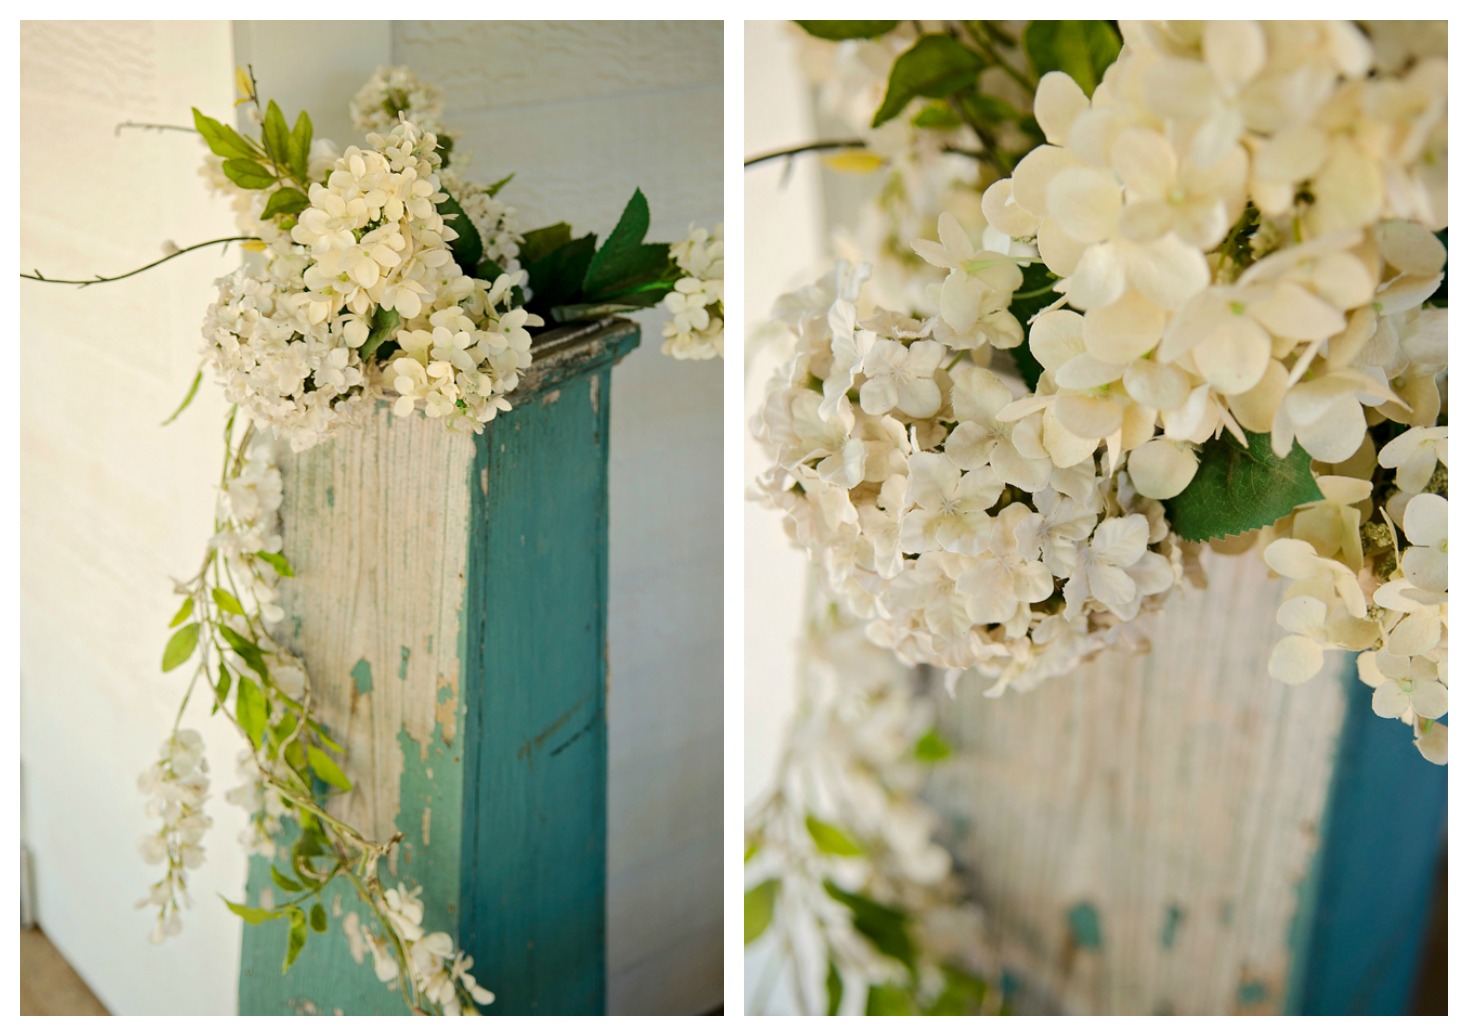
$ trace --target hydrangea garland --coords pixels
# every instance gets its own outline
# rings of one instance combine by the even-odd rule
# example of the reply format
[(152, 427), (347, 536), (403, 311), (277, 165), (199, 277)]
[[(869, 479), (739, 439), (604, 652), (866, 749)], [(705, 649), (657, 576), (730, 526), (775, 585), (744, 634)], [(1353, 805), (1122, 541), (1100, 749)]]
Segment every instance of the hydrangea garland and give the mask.
[[(243, 839), (248, 850), (275, 858), (286, 817), (299, 831), (260, 906), (227, 903), (248, 924), (279, 920), (288, 926), (286, 968), (330, 922), (321, 894), (336, 877), (353, 883), (366, 910), (342, 921), (349, 948), (418, 1013), (470, 1014), (494, 1000), (448, 933), (424, 931), (421, 890), (385, 885), (379, 864), (391, 858), (401, 835), (377, 843), (331, 814), (315, 788), (351, 789), (340, 746), (312, 715), (312, 689), (304, 664), (273, 638), (270, 625), (283, 619), (278, 582), (295, 574), (281, 549), (279, 449), (305, 450), (370, 417), (380, 401), (400, 416), (418, 413), (470, 435), (504, 411), (531, 359), (531, 329), (669, 303), (664, 351), (682, 359), (722, 356), (722, 235), (691, 227), (689, 239), (673, 245), (644, 244), (649, 212), (639, 191), (600, 251), (593, 237), (572, 240), (566, 224), (528, 230), (499, 195), (511, 177), (484, 186), (447, 167), (452, 144), (443, 133), (441, 92), (402, 67), (380, 70), (355, 98), (351, 115), (367, 141), (342, 151), (317, 138), (305, 111), (290, 125), (274, 101), (262, 107), (252, 74), (240, 71), (241, 106), (260, 131), (257, 139), (195, 111), (195, 128), (209, 149), (202, 172), (210, 188), (229, 199), (250, 258), (220, 282), (204, 323), (204, 356), (230, 403), (214, 533), (199, 573), (176, 588), (183, 597), (163, 659), (165, 672), (193, 662), (195, 672), (161, 756), (139, 779), (159, 828), (143, 842), (143, 856), (167, 870), (140, 905), (156, 908), (155, 942), (178, 932), (188, 904), (187, 872), (203, 862), (209, 782), (200, 734), (180, 727), (184, 709), (200, 680), (248, 743), (238, 762), (243, 783), (225, 796), (252, 814)], [(165, 260), (217, 241), (182, 249), (167, 244)], [(192, 400), (204, 375), (202, 368), (179, 411)]]

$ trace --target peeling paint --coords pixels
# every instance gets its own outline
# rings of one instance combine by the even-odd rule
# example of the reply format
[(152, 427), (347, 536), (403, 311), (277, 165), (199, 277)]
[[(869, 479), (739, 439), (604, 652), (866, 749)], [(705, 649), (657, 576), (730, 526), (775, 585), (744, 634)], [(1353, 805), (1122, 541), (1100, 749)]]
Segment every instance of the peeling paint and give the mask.
[(599, 373), (594, 373), (589, 377), (590, 395), (590, 400), (593, 413), (599, 413), (600, 399), (600, 377)]
[(1161, 933), (1161, 944), (1164, 949), (1171, 949), (1175, 943), (1178, 930), (1185, 915), (1185, 910), (1179, 905), (1174, 903), (1168, 905), (1165, 915)]
[(543, 407), (552, 405), (558, 401), (561, 393), (559, 389), (555, 389), (542, 395), (541, 404)]
[(441, 731), (445, 745), (452, 746), (457, 730), (457, 719), (459, 712), (459, 701), (456, 688), (447, 684), (440, 688), (435, 709), (435, 719)]
[(480, 469), (479, 481), (482, 495), (487, 497), (489, 492), (489, 469), (487, 465)]
[(422, 822), (422, 843), (425, 848), (429, 846), (431, 842), (430, 836), (431, 828), (431, 815), (432, 811), (431, 807), (425, 807), (423, 811)]
[(1244, 1005), (1257, 1005), (1269, 998), (1269, 989), (1266, 983), (1258, 980), (1243, 980), (1239, 985), (1236, 996), (1239, 1004)]
[(408, 670), (408, 665), (411, 653), (409, 646), (403, 645), (401, 648), (401, 660), (399, 670), (399, 678), (403, 680), (407, 680)]
[(327, 506), (330, 508), (334, 508), (335, 504), (335, 498), (334, 487), (328, 486), (326, 489), (326, 494)]
[(1083, 949), (1099, 950), (1102, 944), (1102, 938), (1099, 914), (1095, 906), (1091, 902), (1081, 901), (1072, 906), (1067, 915), (1067, 921), (1071, 938), (1076, 946)]
[(353, 682), (355, 693), (360, 694), (367, 694), (373, 690), (373, 680), (370, 662), (364, 657), (359, 660), (351, 671), (351, 678)]

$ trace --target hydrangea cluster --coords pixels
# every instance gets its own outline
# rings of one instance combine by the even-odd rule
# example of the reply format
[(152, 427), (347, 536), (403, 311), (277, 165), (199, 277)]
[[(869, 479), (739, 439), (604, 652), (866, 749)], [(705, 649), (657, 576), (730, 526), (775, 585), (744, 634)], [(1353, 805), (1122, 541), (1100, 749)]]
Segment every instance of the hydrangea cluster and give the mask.
[(518, 210), (498, 198), (499, 189), (504, 183), (485, 185), (465, 180), (455, 171), (445, 167), (439, 170), (441, 187), (456, 200), (469, 218), (480, 238), (483, 248), (483, 258), (510, 272), (520, 269), (519, 251), (524, 238), (524, 229)]
[[(351, 147), (334, 162), (325, 182), (310, 185), (309, 203), (289, 232), (290, 243), (267, 240), (263, 273), (243, 269), (220, 281), (220, 295), (205, 320), (206, 354), (218, 370), (228, 399), (243, 406), (253, 419), (281, 434), (300, 451), (365, 418), (375, 401), (392, 390), (401, 414), (423, 406), (450, 426), (476, 431), (508, 405), (504, 399), (530, 361), (526, 328), (540, 325), (540, 318), (510, 304), (510, 293), (524, 275), (506, 273), (493, 284), (470, 277), (455, 264), (449, 244), (459, 236), (435, 207), (441, 200), (434, 136), (402, 122), (383, 135), (369, 134), (367, 149)], [(386, 325), (400, 351), (388, 356), (385, 371), (363, 348)]]
[(909, 663), (928, 663), (956, 672), (975, 667), (995, 677), (992, 694), (1012, 685), (1023, 690), (1128, 637), (1126, 623), (1159, 607), (1176, 584), (1201, 578), (1191, 548), (1170, 532), (1160, 504), (1139, 494), (1126, 473), (1097, 464), (1095, 443), (1075, 436), (1049, 412), (1030, 407), (1020, 388), (972, 361), (972, 350), (1011, 341), (1021, 330), (1006, 306), (1021, 277), (1013, 259), (974, 251), (961, 230), (949, 221), (943, 243), (921, 242), (921, 250), (959, 265), (947, 283), (967, 277), (962, 296), (977, 303), (921, 321), (877, 308), (859, 316), (859, 293), (865, 270), (841, 266), (817, 287), (780, 300), (779, 313), (796, 337), (795, 355), (776, 377), (754, 432), (777, 462), (760, 482), (769, 499), (786, 512), (789, 531), (812, 554), (828, 590), (844, 607), (867, 621), (867, 635)]
[[(478, 984), (470, 972), (474, 959), (454, 949), (452, 937), (444, 932), (426, 933), (422, 926), (424, 911), (420, 888), (410, 889), (401, 884), (383, 893), (384, 907), (380, 915), (393, 929), (393, 937), (405, 948), (412, 985), (447, 1016), (460, 1016), (473, 1004), (484, 1006), (494, 1002), (494, 994)], [(371, 956), (376, 976), (383, 983), (395, 986), (399, 978), (399, 963), (387, 935), (379, 934), (364, 926), (354, 911), (343, 919), (343, 929), (352, 956), (359, 965)]]
[(663, 353), (679, 359), (710, 359), (723, 356), (724, 273), (723, 264), (723, 226), (719, 223), (712, 233), (703, 228), (690, 227), (689, 237), (670, 246), (670, 255), (682, 274), (663, 301), (672, 319), (664, 326)]
[(148, 798), (148, 814), (161, 822), (157, 831), (143, 839), (140, 852), (149, 864), (166, 864), (166, 874), (153, 885), (138, 907), (157, 907), (157, 923), (149, 938), (156, 944), (181, 931), (180, 911), (190, 906), (186, 872), (202, 865), (206, 853), (201, 840), (213, 821), (203, 810), (209, 788), (208, 766), (201, 737), (195, 730), (177, 730), (160, 748), (159, 759), (139, 776), (138, 787)]
[(380, 67), (350, 101), (349, 113), (355, 127), (367, 133), (386, 133), (403, 120), (414, 123), (426, 133), (442, 135), (444, 106), (442, 90), (437, 86), (422, 80), (407, 66)]

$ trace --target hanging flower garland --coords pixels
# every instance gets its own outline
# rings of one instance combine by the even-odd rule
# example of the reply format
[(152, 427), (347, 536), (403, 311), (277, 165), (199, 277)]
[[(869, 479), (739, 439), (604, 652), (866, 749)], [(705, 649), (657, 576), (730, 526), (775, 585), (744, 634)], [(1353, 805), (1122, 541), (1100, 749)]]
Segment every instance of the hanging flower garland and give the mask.
[[(288, 928), (285, 968), (330, 923), (321, 892), (338, 876), (353, 884), (366, 911), (341, 920), (351, 952), (418, 1013), (470, 1014), (494, 1000), (448, 932), (426, 932), (420, 889), (386, 883), (380, 867), (402, 836), (376, 841), (334, 816), (318, 786), (337, 794), (353, 788), (343, 748), (314, 716), (310, 679), (301, 660), (272, 637), (271, 625), (284, 619), (278, 581), (294, 576), (280, 533), (281, 480), (277, 449), (306, 450), (370, 419), (380, 401), (400, 417), (419, 412), (453, 431), (474, 435), (505, 410), (531, 360), (532, 329), (667, 304), (664, 352), (679, 358), (722, 357), (722, 232), (691, 228), (687, 240), (669, 245), (644, 244), (650, 213), (639, 190), (600, 249), (593, 234), (574, 239), (567, 224), (527, 230), (499, 194), (511, 178), (480, 185), (448, 166), (453, 146), (442, 125), (442, 93), (404, 67), (380, 69), (352, 101), (352, 115), (366, 142), (341, 151), (314, 136), (307, 112), (290, 124), (274, 101), (262, 107), (252, 73), (239, 72), (240, 99), (260, 135), (250, 136), (194, 110), (194, 129), (209, 149), (203, 176), (235, 211), (248, 258), (238, 271), (220, 280), (204, 321), (204, 362), (175, 418), (192, 400), (208, 368), (230, 402), (214, 530), (199, 572), (176, 587), (182, 597), (163, 659), (164, 672), (192, 663), (195, 670), (171, 732), (139, 783), (158, 828), (143, 841), (143, 856), (166, 871), (139, 905), (155, 911), (154, 942), (179, 932), (188, 897), (188, 872), (203, 863), (209, 780), (200, 734), (180, 727), (185, 707), (201, 682), (247, 743), (238, 760), (242, 784), (225, 795), (252, 815), (243, 837), (248, 850), (274, 859), (285, 818), (299, 831), (281, 866), (271, 866), (277, 895), (268, 907), (225, 902), (249, 924), (282, 921)], [(202, 246), (168, 249), (170, 259)]]
[[(1204, 552), (1254, 552), (1287, 582), (1268, 670), (1286, 684), (1310, 680), (1332, 650), (1354, 651), (1376, 714), (1406, 723), (1422, 756), (1439, 765), (1447, 759), (1447, 99), (1446, 26), (1386, 23), (892, 22), (799, 22), (801, 57), (827, 117), (849, 124), (848, 133), (747, 159), (746, 166), (818, 153), (837, 171), (877, 175), (880, 184), (854, 222), (832, 235), (838, 262), (824, 278), (777, 301), (772, 321), (789, 348), (752, 424), (773, 463), (756, 486), (812, 560), (819, 586), (874, 644), (906, 664), (936, 666), (951, 688), (970, 669), (990, 677), (988, 695), (1029, 690), (1105, 651), (1144, 649), (1143, 620), (1180, 590), (1205, 585)], [(751, 890), (789, 887), (829, 850), (788, 823), (781, 866), (749, 864)], [(796, 727), (775, 793), (825, 751)], [(819, 917), (841, 913), (837, 890), (820, 906), (786, 892), (770, 906)], [(887, 770), (854, 760), (826, 768), (824, 781), (884, 779)], [(857, 674), (849, 674), (851, 722), (876, 709)], [(876, 998), (867, 1011), (922, 1012), (924, 1001)], [(891, 964), (902, 956), (857, 926), (869, 949)]]

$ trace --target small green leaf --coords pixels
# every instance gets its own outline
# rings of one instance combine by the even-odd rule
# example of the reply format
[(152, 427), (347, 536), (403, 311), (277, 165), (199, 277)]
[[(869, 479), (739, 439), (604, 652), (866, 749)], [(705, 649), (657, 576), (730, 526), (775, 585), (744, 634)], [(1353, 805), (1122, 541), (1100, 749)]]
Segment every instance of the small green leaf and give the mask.
[(261, 215), (261, 219), (270, 219), (278, 215), (297, 215), (310, 207), (309, 197), (294, 187), (282, 187), (271, 194)]
[(747, 946), (763, 934), (773, 919), (776, 901), (780, 888), (780, 878), (770, 878), (752, 889), (746, 891), (744, 899), (744, 942)]
[(748, 841), (744, 855), (744, 861), (747, 865), (758, 853), (762, 846), (761, 841), (757, 838), (752, 838)]
[(285, 891), (295, 893), (303, 891), (304, 887), (299, 882), (284, 875), (273, 863), (271, 866), (271, 876), (274, 883), (280, 888)]
[(282, 913), (278, 911), (259, 908), (233, 902), (221, 896), (227, 907), (234, 913), (239, 916), (248, 924), (258, 924), (281, 917)]
[(1040, 377), (1044, 372), (1043, 366), (1034, 358), (1029, 345), (1031, 321), (1035, 315), (1058, 300), (1059, 296), (1053, 289), (1055, 279), (1045, 265), (1037, 260), (1023, 268), (1023, 282), (1015, 292), (1009, 309), (1019, 322), (1024, 334), (1024, 342), (1009, 351), (1024, 382), (1031, 391), (1035, 391)]
[(169, 628), (176, 627), (189, 618), (192, 614), (195, 599), (191, 596), (187, 596), (169, 623)]
[(221, 660), (218, 669), (218, 677), (214, 685), (215, 701), (210, 714), (217, 712), (219, 708), (227, 702), (232, 681), (230, 671)]
[(927, 763), (936, 763), (948, 758), (952, 755), (952, 748), (942, 737), (936, 729), (931, 729), (922, 736), (915, 746), (914, 753), (919, 761)]
[(501, 179), (492, 184), (486, 189), (486, 193), (491, 197), (495, 197), (499, 192), (513, 180), (516, 174), (512, 172)]
[(803, 21), (797, 20), (796, 23), (809, 34), (817, 38), (835, 41), (877, 38), (892, 30), (900, 23), (896, 20), (886, 21)]
[(309, 177), (309, 161), (313, 132), (312, 122), (307, 112), (303, 110), (299, 114), (288, 142), (288, 161), (293, 176), (301, 183), (305, 183)]
[(1023, 46), (1030, 59), (1037, 79), (1051, 71), (1060, 71), (1070, 75), (1088, 97), (1092, 95), (1104, 72), (1116, 59), (1120, 51), (1121, 41), (1115, 30), (1106, 21), (1038, 21), (1031, 21), (1024, 33)]
[(446, 225), (455, 231), (458, 237), (449, 244), (455, 261), (464, 272), (474, 271), (483, 253), (482, 241), (476, 228), (459, 203), (453, 196), (444, 192), (446, 196), (444, 201), (439, 203), (437, 207), (439, 214), (444, 218)]
[(195, 127), (213, 153), (223, 158), (251, 159), (259, 154), (258, 150), (242, 137), (232, 128), (214, 119), (203, 114), (196, 108), (192, 109)]
[[(329, 736), (324, 727), (318, 722), (314, 720), (308, 720), (308, 725), (315, 733), (320, 741), (328, 748), (338, 753), (345, 753), (345, 748), (335, 740)], [(290, 699), (285, 699), (288, 703)]]
[(536, 260), (526, 260), (523, 251), (521, 257), (532, 295), (528, 305), (532, 312), (543, 317), (550, 317), (553, 309), (584, 300), (583, 285), (589, 265), (596, 251), (596, 237), (591, 233), (580, 238), (572, 239)]
[[(382, 347), (392, 339), (401, 323), (400, 317), (396, 310), (379, 307), (374, 313), (370, 333), (358, 351), (365, 361), (370, 362), (382, 351)], [(271, 558), (280, 555), (267, 555), (263, 551), (259, 556), (275, 565)], [(289, 576), (294, 574), (287, 571), (280, 574)], [(281, 568), (276, 565), (277, 571)]]
[(522, 264), (527, 266), (542, 259), (557, 249), (571, 241), (571, 228), (568, 223), (561, 222), (556, 224), (532, 230), (526, 233), (522, 242), (519, 254)]
[(177, 630), (167, 643), (162, 661), (162, 671), (167, 672), (180, 666), (191, 657), (197, 646), (199, 638), (199, 623), (191, 623)]
[(264, 663), (263, 654), (258, 646), (227, 626), (221, 625), (216, 627), (229, 645), (242, 660), (265, 681), (269, 681), (268, 667)]
[(972, 121), (987, 125), (992, 125), (1004, 122), (1017, 121), (1023, 118), (1022, 114), (1010, 103), (996, 97), (969, 92), (963, 95), (959, 102), (964, 112)]
[[(256, 556), (271, 565), (280, 576), (289, 578), (294, 576), (295, 574), (287, 559), (281, 554), (264, 551), (258, 551)], [(395, 320), (397, 316), (396, 311), (389, 311)]]
[(298, 907), (292, 907), (289, 912), (290, 920), (287, 949), (282, 967), (282, 974), (287, 973), (305, 945), (308, 935), (307, 919), (304, 912)]
[(876, 902), (864, 896), (845, 891), (827, 879), (822, 884), (831, 897), (851, 909), (854, 927), (880, 952), (904, 965), (916, 977), (917, 957), (916, 947), (908, 930), (908, 916), (901, 911)]
[(645, 196), (637, 188), (623, 211), (616, 226), (596, 253), (587, 267), (583, 284), (585, 302), (612, 301), (618, 296), (664, 279), (668, 280), (669, 288), (676, 277), (676, 265), (671, 261), (667, 244), (646, 244), (644, 239), (650, 224), (650, 212)]
[(263, 139), (267, 154), (277, 168), (284, 169), (289, 167), (290, 143), (291, 132), (277, 103), (273, 100), (268, 103), (263, 122)]
[(231, 158), (223, 162), (223, 171), (230, 180), (242, 188), (253, 190), (269, 188), (277, 182), (276, 176), (268, 171), (259, 163), (249, 159)]
[(310, 924), (311, 928), (320, 933), (326, 932), (328, 927), (328, 920), (326, 911), (320, 902), (313, 904), (310, 914)]
[(852, 836), (841, 828), (808, 815), (805, 822), (806, 827), (819, 851), (828, 855), (845, 856), (856, 856), (865, 855), (866, 848)]
[(827, 995), (827, 1016), (835, 1016), (839, 1014), (844, 990), (844, 982), (835, 962), (834, 958), (828, 957), (828, 970), (825, 983)]
[(919, 96), (936, 99), (945, 98), (973, 85), (985, 64), (980, 56), (949, 36), (933, 34), (920, 37), (914, 45), (897, 59), (890, 75), (886, 95), (871, 124), (875, 128), (900, 114), (910, 101)]
[(268, 705), (264, 694), (256, 683), (248, 677), (240, 676), (238, 683), (236, 706), (236, 718), (255, 748), (259, 748), (268, 722)]
[(311, 745), (307, 750), (307, 756), (312, 771), (325, 782), (344, 791), (352, 790), (352, 784), (338, 765), (323, 750)]
[(912, 120), (913, 125), (922, 128), (943, 129), (941, 130), (955, 129), (963, 125), (963, 120), (947, 103), (935, 102), (924, 107)]
[(194, 399), (202, 380), (202, 366), (196, 374), (186, 395), (183, 400), (171, 415), (160, 425), (165, 427), (172, 423), (190, 404)]
[(1171, 526), (1185, 540), (1196, 541), (1215, 539), (1263, 527), (1290, 513), (1297, 506), (1324, 498), (1310, 468), (1310, 457), (1297, 442), (1283, 459), (1273, 453), (1270, 434), (1247, 432), (1247, 450), (1227, 433), (1202, 445), (1198, 470), (1188, 488), (1164, 503)]
[(221, 587), (215, 587), (210, 591), (214, 601), (222, 611), (242, 616), (247, 613), (234, 595)]
[(951, 967), (943, 966), (944, 984), (942, 991), (936, 1000), (925, 1013), (932, 1016), (977, 1015), (984, 1009), (988, 994), (988, 984), (981, 978)]
[(918, 1013), (917, 1005), (911, 993), (903, 987), (889, 983), (869, 987), (865, 1011), (867, 1016), (897, 1016), (914, 1015)]

